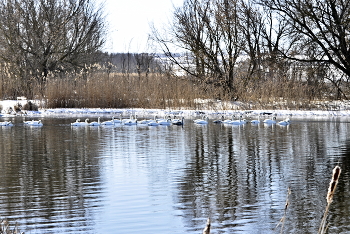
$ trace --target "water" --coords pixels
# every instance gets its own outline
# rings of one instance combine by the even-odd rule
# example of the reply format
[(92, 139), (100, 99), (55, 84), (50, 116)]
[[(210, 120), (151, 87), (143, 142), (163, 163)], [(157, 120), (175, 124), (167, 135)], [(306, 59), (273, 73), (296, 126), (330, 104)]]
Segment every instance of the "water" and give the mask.
[(108, 233), (197, 234), (202, 232), (208, 217), (212, 220), (212, 233), (279, 233), (275, 229), (284, 212), (288, 186), (291, 190), (283, 233), (317, 233), (326, 203), (326, 196), (332, 170), (336, 164), (341, 166), (342, 172), (335, 196), (329, 212), (329, 233), (347, 233), (350, 229), (349, 173), (350, 169), (350, 119), (293, 119), (290, 126), (245, 125), (239, 126), (210, 124), (201, 126), (196, 125), (190, 120), (186, 120), (184, 126), (154, 126), (70, 127), (75, 118), (45, 118), (43, 127), (24, 126), (21, 118), (17, 117), (12, 119), (16, 126), (1, 128), (0, 160), (0, 218), (7, 218), (10, 224), (18, 223), (20, 230), (29, 233)]

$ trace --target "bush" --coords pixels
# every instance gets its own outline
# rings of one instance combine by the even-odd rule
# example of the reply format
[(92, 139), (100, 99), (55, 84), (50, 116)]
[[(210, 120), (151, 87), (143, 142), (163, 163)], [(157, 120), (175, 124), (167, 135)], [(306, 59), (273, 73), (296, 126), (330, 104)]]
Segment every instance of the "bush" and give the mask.
[(33, 103), (30, 101), (28, 101), (23, 107), (22, 109), (24, 110), (37, 111), (38, 111), (38, 106), (34, 103)]

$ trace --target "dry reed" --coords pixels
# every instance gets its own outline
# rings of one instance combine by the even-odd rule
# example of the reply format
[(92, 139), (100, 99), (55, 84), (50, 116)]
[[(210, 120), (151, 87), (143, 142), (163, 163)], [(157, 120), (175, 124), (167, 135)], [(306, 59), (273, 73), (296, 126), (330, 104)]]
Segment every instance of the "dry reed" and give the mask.
[(332, 203), (334, 195), (339, 179), (341, 171), (341, 167), (337, 166), (333, 169), (332, 178), (332, 179), (329, 185), (327, 196), (327, 204), (318, 232), (318, 234), (322, 234), (326, 232), (327, 229), (326, 222), (329, 210), (330, 204)]
[(12, 230), (10, 227), (9, 222), (5, 219), (1, 221), (0, 226), (0, 234), (24, 234), (24, 232), (21, 232), (18, 230), (17, 223), (16, 223), (14, 228)]
[[(0, 67), (0, 98), (7, 99), (14, 99), (18, 96), (25, 96), (29, 99), (45, 99), (47, 103), (46, 108), (88, 108), (92, 107), (109, 108), (179, 108), (204, 109), (213, 107), (216, 100), (229, 101), (238, 101), (248, 104), (243, 108), (250, 109), (318, 109), (312, 102), (319, 100), (331, 99), (336, 91), (330, 88), (330, 85), (322, 82), (315, 83), (283, 77), (285, 74), (276, 75), (272, 78), (247, 77), (246, 74), (237, 74), (233, 81), (231, 92), (218, 85), (202, 82), (191, 77), (177, 77), (167, 73), (123, 73), (116, 69), (108, 69), (97, 64), (86, 68), (79, 72), (64, 72), (57, 74), (51, 74), (44, 85), (31, 78), (23, 79), (16, 76), (8, 66)], [(215, 100), (206, 104), (195, 102), (199, 99)]]
[(291, 189), (288, 187), (287, 195), (286, 200), (284, 211), (284, 215), (283, 216), (277, 225), (276, 228), (276, 230), (278, 226), (281, 225), (281, 228), (280, 233), (283, 233), (283, 230), (285, 222), (287, 210), (289, 206), (290, 202), (289, 204), (289, 197), (291, 193)]
[(210, 218), (208, 218), (206, 223), (206, 227), (204, 229), (202, 234), (210, 234), (210, 230), (211, 226), (210, 222)]
[(188, 80), (172, 78), (164, 75), (158, 75), (154, 74), (146, 76), (111, 74), (108, 76), (105, 74), (92, 74), (86, 79), (58, 79), (50, 81), (47, 86), (45, 95), (48, 101), (47, 106), (51, 108), (86, 108), (90, 107), (113, 108), (170, 108), (178, 108), (185, 107), (198, 108), (198, 104), (193, 101), (197, 98), (209, 98), (200, 88), (192, 84)]

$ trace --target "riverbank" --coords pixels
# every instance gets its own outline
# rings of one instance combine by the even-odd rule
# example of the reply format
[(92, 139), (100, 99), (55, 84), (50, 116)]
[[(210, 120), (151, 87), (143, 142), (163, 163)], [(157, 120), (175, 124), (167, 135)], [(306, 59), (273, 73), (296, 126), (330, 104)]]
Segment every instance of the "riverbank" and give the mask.
[[(350, 117), (350, 101), (342, 101), (324, 102), (314, 103), (317, 108), (307, 109), (291, 109), (283, 105), (283, 103), (277, 105), (272, 109), (251, 109), (247, 103), (236, 102), (224, 103), (218, 101), (214, 104), (210, 101), (210, 105), (203, 100), (203, 109), (188, 109), (184, 108), (174, 109), (155, 109), (133, 108), (46, 108), (43, 102), (36, 100), (0, 100), (1, 114), (3, 117), (10, 116), (23, 115), (43, 117), (48, 116), (87, 116), (91, 115), (110, 116), (125, 116), (136, 115), (140, 117), (145, 116), (165, 116), (169, 115), (174, 116), (182, 116), (190, 118), (196, 116), (207, 115), (211, 118), (216, 118), (219, 116), (244, 115), (248, 116), (265, 115), (288, 116), (301, 117), (306, 116), (313, 117)], [(25, 106), (29, 101), (38, 106), (38, 110), (29, 110), (15, 111), (15, 106)]]

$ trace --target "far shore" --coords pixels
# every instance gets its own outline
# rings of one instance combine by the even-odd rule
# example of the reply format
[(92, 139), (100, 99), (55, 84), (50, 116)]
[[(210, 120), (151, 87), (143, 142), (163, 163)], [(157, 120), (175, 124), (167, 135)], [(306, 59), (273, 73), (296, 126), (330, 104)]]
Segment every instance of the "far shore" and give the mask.
[[(226, 117), (234, 115), (243, 115), (247, 116), (266, 115), (301, 117), (321, 117), (325, 118), (336, 117), (350, 117), (350, 101), (337, 101), (320, 103), (319, 108), (308, 110), (298, 110), (280, 107), (280, 109), (263, 109), (255, 110), (247, 108), (247, 104), (238, 102), (226, 103), (225, 104), (218, 102), (215, 106), (211, 105), (206, 108), (194, 110), (184, 108), (168, 109), (162, 109), (126, 108), (57, 108), (55, 109), (45, 108), (41, 101), (35, 100), (4, 100), (0, 101), (0, 105), (2, 108), (1, 117), (23, 115), (43, 117), (48, 116), (81, 116), (92, 115), (113, 116), (125, 116), (136, 115), (140, 117), (145, 116), (163, 116), (167, 115), (172, 116), (197, 117), (203, 115), (208, 115), (209, 118), (216, 118), (222, 116)], [(40, 108), (36, 111), (24, 110), (18, 113), (13, 110), (15, 105), (20, 104), (23, 106), (29, 101), (36, 104)]]

